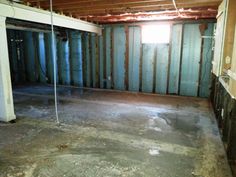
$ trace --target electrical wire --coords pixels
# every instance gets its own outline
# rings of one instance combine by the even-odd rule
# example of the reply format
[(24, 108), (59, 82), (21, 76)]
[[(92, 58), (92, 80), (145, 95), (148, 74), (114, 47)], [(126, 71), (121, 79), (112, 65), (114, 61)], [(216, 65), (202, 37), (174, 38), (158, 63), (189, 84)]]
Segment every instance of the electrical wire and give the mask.
[(175, 0), (172, 0), (174, 6), (179, 16), (181, 16), (181, 15), (178, 8), (177, 7)]
[(53, 16), (52, 1), (53, 0), (50, 0), (50, 5), (51, 21), (51, 37), (52, 53), (53, 62), (54, 74), (54, 93), (55, 109), (56, 120), (57, 124), (61, 123), (59, 121), (58, 111), (57, 98), (57, 78), (56, 65), (56, 61), (55, 46), (55, 40), (54, 35), (55, 37), (54, 31)]

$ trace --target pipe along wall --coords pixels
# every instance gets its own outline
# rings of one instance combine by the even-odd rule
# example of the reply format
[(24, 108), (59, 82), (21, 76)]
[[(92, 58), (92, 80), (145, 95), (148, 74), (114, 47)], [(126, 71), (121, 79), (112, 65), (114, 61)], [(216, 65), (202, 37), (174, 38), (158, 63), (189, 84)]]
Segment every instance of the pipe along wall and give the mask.
[[(105, 25), (102, 36), (90, 33), (67, 30), (59, 31), (56, 36), (58, 84), (79, 86), (108, 89), (125, 90), (140, 92), (193, 96), (208, 97), (210, 92), (211, 78), (212, 39), (208, 38), (201, 38), (201, 36), (213, 36), (214, 23), (210, 22), (202, 23), (180, 23), (171, 25), (171, 30), (170, 43), (166, 44), (142, 44), (141, 26), (129, 24), (115, 25)], [(8, 30), (8, 39), (12, 80), (14, 84), (19, 84), (27, 82), (53, 83), (53, 66), (51, 44), (50, 46), (51, 37), (50, 33)], [(201, 31), (202, 24), (206, 27)]]

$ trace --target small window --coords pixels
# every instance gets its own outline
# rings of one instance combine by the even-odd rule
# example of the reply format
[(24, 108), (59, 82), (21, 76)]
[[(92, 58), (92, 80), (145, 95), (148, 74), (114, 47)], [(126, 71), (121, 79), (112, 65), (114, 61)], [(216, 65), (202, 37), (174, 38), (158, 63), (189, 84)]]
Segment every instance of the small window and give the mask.
[(170, 33), (170, 25), (166, 25), (167, 24), (163, 25), (148, 25), (142, 26), (142, 43), (169, 43)]

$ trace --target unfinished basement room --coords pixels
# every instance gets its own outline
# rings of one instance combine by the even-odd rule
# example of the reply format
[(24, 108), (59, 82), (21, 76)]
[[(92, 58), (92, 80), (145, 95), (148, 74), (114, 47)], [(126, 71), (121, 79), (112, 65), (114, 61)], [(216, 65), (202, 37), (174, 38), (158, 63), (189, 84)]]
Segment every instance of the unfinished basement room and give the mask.
[(236, 0), (38, 0), (0, 0), (0, 177), (236, 177)]

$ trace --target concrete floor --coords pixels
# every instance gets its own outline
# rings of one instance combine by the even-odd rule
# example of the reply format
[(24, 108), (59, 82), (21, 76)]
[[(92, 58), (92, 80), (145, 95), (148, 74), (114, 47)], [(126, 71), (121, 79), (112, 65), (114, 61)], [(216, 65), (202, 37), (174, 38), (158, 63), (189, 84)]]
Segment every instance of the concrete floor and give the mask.
[(53, 93), (52, 87), (46, 86), (29, 86), (14, 88), (14, 99), (17, 118), (16, 123), (0, 123), (0, 177), (72, 177), (76, 176), (87, 177), (129, 176), (140, 177), (231, 177), (230, 171), (210, 103), (205, 99), (181, 97), (151, 95), (105, 91), (86, 90), (82, 89), (59, 87), (59, 115), (61, 122), (60, 126), (55, 124)]

